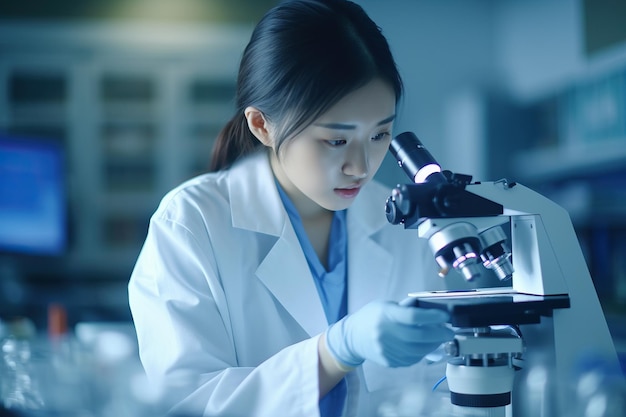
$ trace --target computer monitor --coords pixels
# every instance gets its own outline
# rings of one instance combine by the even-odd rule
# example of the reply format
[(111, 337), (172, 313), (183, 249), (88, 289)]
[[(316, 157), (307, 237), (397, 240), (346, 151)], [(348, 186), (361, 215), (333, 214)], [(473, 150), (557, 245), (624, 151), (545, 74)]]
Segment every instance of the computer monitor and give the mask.
[(60, 142), (53, 140), (13, 136), (0, 134), (0, 253), (12, 255), (59, 256), (65, 253), (67, 246), (67, 208), (64, 148)]

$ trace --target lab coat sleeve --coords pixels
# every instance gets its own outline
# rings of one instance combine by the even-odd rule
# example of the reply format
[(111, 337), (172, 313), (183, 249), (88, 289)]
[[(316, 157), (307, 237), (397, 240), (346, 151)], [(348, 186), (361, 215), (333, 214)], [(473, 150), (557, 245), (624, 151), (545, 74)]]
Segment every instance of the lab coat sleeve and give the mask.
[(195, 416), (318, 416), (318, 373), (317, 336), (286, 347), (255, 367), (238, 367), (236, 350), (233, 341), (227, 304), (211, 249), (199, 243), (190, 230), (200, 225), (183, 225), (169, 219), (153, 216), (145, 243), (129, 281), (129, 302), (138, 337), (141, 360), (149, 379), (167, 394), (163, 401), (172, 405), (177, 412)]

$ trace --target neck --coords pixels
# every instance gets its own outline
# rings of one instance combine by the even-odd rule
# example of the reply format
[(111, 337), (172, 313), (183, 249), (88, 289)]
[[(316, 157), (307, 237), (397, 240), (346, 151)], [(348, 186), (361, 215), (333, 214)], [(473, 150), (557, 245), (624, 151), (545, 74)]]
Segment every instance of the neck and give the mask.
[(272, 170), (276, 179), (295, 207), (304, 223), (310, 222), (314, 223), (327, 221), (333, 217), (333, 212), (322, 207), (313, 201), (292, 184), (283, 170), (281, 165), (275, 153), (270, 151), (270, 162)]
[(303, 217), (303, 226), (310, 241), (320, 261), (325, 268), (328, 268), (328, 248), (331, 228), (333, 217), (333, 212), (325, 211), (327, 212), (315, 217), (311, 216), (305, 219)]

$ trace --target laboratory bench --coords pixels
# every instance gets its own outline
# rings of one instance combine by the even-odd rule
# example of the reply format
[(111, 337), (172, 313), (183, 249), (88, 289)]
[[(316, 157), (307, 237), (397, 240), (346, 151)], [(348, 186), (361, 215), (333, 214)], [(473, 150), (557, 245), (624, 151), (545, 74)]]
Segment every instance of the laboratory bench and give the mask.
[[(128, 276), (122, 275), (112, 277), (108, 275), (100, 276), (96, 273), (92, 273), (87, 276), (71, 277), (31, 275), (20, 283), (11, 283), (6, 280), (0, 284), (0, 318), (7, 320), (16, 317), (28, 317), (40, 331), (45, 331), (48, 324), (48, 308), (52, 305), (61, 305), (66, 310), (68, 328), (72, 329), (79, 323), (119, 323), (132, 325), (132, 318), (128, 302)], [(624, 370), (626, 375), (626, 306), (606, 304), (604, 308), (607, 321)]]
[(90, 274), (73, 277), (37, 274), (23, 277), (19, 282), (8, 280), (0, 281), (0, 318), (7, 320), (16, 317), (26, 317), (31, 320), (40, 331), (46, 331), (48, 316), (48, 309), (52, 304), (61, 306), (66, 310), (68, 328), (72, 328), (79, 322), (132, 322), (127, 295), (128, 276), (100, 276), (96, 273)]

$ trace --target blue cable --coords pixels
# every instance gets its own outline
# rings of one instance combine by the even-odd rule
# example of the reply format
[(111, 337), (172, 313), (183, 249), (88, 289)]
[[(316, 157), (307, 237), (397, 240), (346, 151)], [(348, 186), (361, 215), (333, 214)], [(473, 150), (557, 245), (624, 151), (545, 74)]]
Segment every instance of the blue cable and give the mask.
[(446, 376), (445, 375), (436, 382), (432, 389), (433, 392), (437, 389), (440, 384), (446, 380)]

